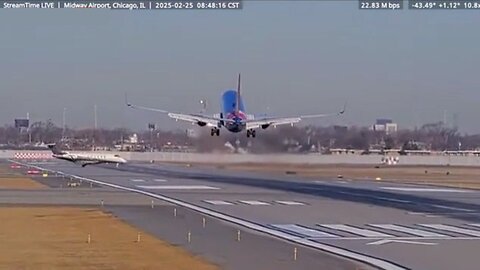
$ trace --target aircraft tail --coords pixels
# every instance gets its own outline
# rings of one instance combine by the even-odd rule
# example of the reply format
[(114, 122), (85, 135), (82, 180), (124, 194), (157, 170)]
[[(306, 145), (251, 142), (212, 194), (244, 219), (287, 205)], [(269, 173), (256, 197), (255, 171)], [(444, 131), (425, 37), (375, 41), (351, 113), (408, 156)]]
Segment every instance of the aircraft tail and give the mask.
[(48, 144), (48, 148), (52, 151), (53, 154), (60, 155), (65, 153), (58, 149), (58, 148), (56, 144)]
[(241, 91), (241, 75), (239, 72), (238, 77), (237, 91), (236, 98), (236, 102), (235, 113), (238, 113), (240, 109), (240, 103), (241, 97), (240, 99)]

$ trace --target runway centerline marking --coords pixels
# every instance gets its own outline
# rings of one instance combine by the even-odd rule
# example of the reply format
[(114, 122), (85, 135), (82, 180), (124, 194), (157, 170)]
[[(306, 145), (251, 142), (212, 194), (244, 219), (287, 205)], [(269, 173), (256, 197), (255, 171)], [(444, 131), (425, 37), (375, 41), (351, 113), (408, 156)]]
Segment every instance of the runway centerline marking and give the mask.
[(167, 180), (163, 179), (153, 179), (153, 181), (158, 182), (167, 182)]
[(380, 189), (391, 190), (398, 191), (417, 192), (442, 192), (461, 193), (469, 193), (476, 192), (471, 190), (457, 189), (435, 188), (419, 188), (401, 187), (380, 187)]
[(369, 237), (374, 237), (391, 238), (396, 236), (371, 230), (358, 228), (349, 225), (341, 224), (317, 224), (317, 226), (318, 226), (330, 229), (342, 231), (362, 236)]
[(214, 205), (235, 205), (232, 203), (227, 201), (219, 200), (203, 200), (203, 202), (208, 203)]
[(256, 206), (263, 206), (270, 205), (272, 204), (263, 201), (251, 200), (240, 200), (239, 202), (243, 203), (244, 204)]
[(411, 241), (406, 240), (388, 239), (384, 239), (373, 242), (368, 243), (365, 245), (381, 245), (391, 243), (400, 243), (407, 244), (424, 245), (437, 245), (438, 243), (425, 242)]
[(289, 232), (311, 238), (316, 238), (320, 237), (325, 238), (334, 238), (339, 237), (339, 236), (325, 232), (305, 227), (295, 224), (271, 224), (272, 227)]
[(452, 207), (448, 206), (440, 205), (432, 204), (434, 205), (430, 205), (437, 208), (452, 210), (454, 210), (468, 212), (474, 212), (475, 210), (463, 208)]
[(378, 196), (372, 198), (383, 200), (394, 202), (403, 203), (411, 203), (411, 201), (398, 199), (386, 197), (376, 197)]
[(132, 182), (145, 182), (145, 180), (143, 179), (131, 179)]
[(275, 201), (276, 203), (284, 205), (293, 206), (302, 206), (306, 204), (301, 202), (295, 201), (286, 201), (278, 200), (280, 201)]
[(153, 186), (141, 185), (137, 186), (137, 187), (145, 189), (160, 190), (217, 190), (221, 188), (216, 187), (201, 185), (159, 185)]

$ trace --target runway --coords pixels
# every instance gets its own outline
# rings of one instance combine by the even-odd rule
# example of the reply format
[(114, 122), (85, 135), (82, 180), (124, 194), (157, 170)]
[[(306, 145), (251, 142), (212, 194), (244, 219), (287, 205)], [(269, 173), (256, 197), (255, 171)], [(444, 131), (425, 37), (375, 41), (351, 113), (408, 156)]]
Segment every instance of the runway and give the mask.
[(130, 164), (116, 168), (108, 165), (82, 168), (75, 165), (62, 162), (39, 164), (39, 167), (123, 188), (132, 191), (161, 196), (196, 207), (202, 211), (210, 211), (223, 217), (257, 226), (272, 235), (308, 245), (317, 243), (320, 248), (327, 247), (369, 258), (385, 269), (457, 269), (460, 263), (463, 270), (476, 269), (477, 256), (480, 245), (480, 192), (474, 190), (415, 185), (384, 183), (377, 181), (360, 181), (319, 179), (314, 181), (292, 176), (260, 176), (253, 173), (238, 173), (200, 168), (151, 164)]

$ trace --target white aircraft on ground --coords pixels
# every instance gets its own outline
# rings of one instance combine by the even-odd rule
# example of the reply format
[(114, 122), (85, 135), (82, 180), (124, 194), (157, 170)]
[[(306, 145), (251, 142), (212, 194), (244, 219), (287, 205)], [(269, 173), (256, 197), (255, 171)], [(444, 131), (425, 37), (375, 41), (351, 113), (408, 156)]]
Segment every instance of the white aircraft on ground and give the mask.
[(103, 164), (108, 163), (112, 163), (117, 165), (122, 164), (128, 163), (124, 158), (122, 158), (118, 155), (114, 154), (110, 154), (90, 152), (91, 153), (85, 152), (72, 152), (62, 151), (57, 148), (56, 144), (49, 144), (48, 146), (52, 152), (52, 156), (58, 159), (69, 161), (75, 163), (81, 164), (82, 167), (89, 165)]

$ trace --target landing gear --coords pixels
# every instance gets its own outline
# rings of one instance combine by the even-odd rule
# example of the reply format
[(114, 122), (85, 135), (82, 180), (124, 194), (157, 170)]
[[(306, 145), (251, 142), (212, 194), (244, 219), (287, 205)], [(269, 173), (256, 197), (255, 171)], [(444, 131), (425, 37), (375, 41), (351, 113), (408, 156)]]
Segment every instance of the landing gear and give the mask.
[(213, 135), (219, 136), (220, 134), (220, 129), (216, 128), (212, 128), (211, 131), (211, 136), (215, 136)]
[(250, 136), (253, 138), (257, 137), (256, 136), (256, 131), (254, 129), (251, 129), (247, 130), (247, 137), (251, 137)]

